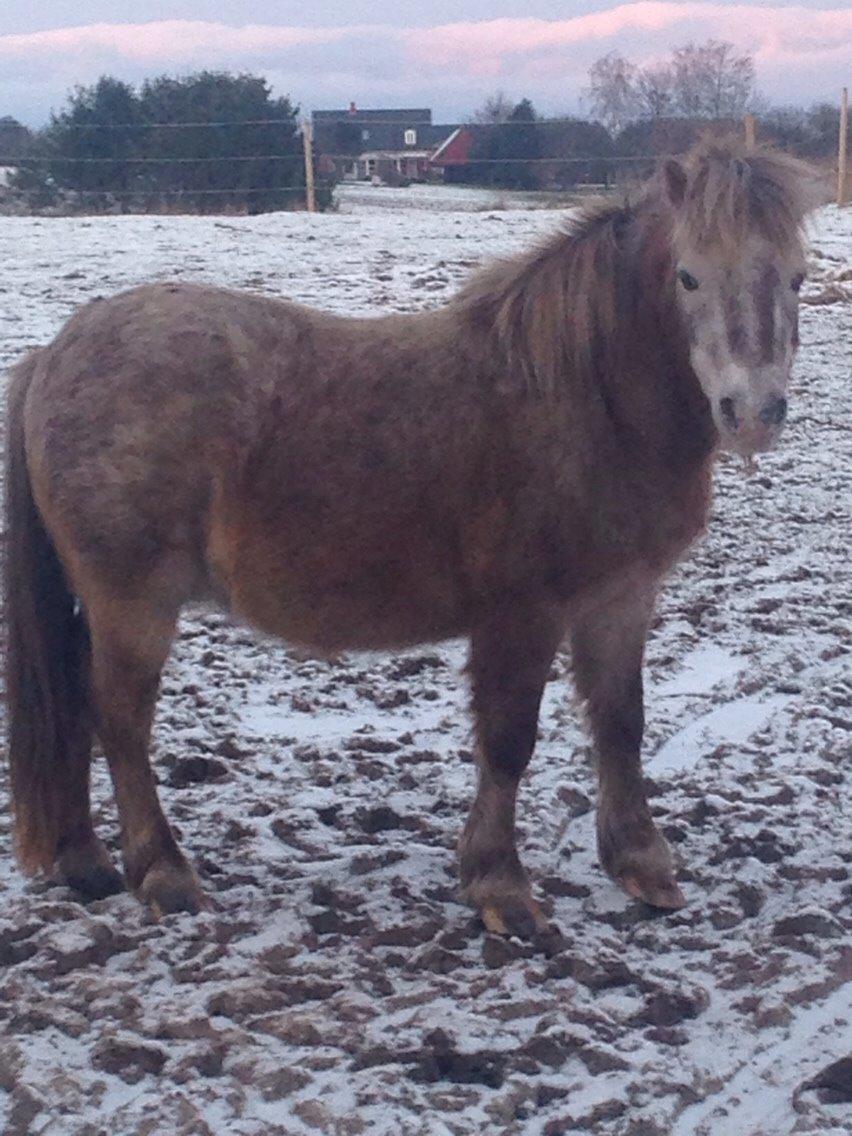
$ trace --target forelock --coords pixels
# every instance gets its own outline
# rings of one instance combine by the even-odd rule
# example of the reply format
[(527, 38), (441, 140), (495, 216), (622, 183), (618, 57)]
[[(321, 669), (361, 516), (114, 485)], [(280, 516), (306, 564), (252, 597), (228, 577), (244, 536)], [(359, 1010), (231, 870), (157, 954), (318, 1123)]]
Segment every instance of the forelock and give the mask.
[(785, 154), (766, 148), (748, 152), (737, 141), (702, 142), (684, 160), (687, 179), (684, 199), (677, 215), (674, 240), (703, 252), (736, 256), (750, 236), (759, 235), (783, 253), (801, 251), (803, 224), (808, 212), (824, 199), (819, 176), (807, 165)]

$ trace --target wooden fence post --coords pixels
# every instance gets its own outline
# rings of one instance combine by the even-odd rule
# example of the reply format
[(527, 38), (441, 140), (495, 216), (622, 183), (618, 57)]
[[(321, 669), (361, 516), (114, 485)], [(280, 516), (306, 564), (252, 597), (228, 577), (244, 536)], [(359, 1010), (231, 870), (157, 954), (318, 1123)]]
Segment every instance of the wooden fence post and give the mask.
[(314, 173), (312, 128), (310, 122), (305, 121), (302, 128), (305, 168), (306, 203), (308, 212), (312, 213), (316, 212), (316, 198)]
[(837, 202), (838, 206), (843, 206), (846, 202), (847, 151), (848, 115), (848, 88), (843, 88), (841, 98), (838, 158), (838, 171)]
[(754, 151), (756, 143), (756, 120), (754, 114), (746, 114), (744, 118), (745, 139), (746, 151), (750, 152)]

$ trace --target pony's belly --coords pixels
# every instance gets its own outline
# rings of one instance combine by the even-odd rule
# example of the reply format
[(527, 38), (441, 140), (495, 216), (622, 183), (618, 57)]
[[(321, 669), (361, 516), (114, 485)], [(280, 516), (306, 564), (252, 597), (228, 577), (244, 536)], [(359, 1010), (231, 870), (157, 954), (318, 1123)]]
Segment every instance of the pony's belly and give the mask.
[(450, 602), (423, 603), (424, 597), (369, 600), (336, 595), (316, 589), (288, 595), (241, 588), (231, 597), (234, 614), (266, 632), (288, 642), (329, 653), (349, 649), (380, 649), (406, 646), (454, 637), (465, 631), (462, 615)]
[(284, 556), (270, 559), (259, 554), (240, 557), (232, 566), (223, 592), (234, 615), (285, 641), (328, 652), (350, 649), (381, 649), (439, 640), (462, 634), (467, 624), (464, 602), (449, 571), (434, 558), (423, 559), (414, 571), (410, 565), (381, 558), (372, 563), (341, 563), (340, 558), (325, 568), (315, 560), (309, 568)]

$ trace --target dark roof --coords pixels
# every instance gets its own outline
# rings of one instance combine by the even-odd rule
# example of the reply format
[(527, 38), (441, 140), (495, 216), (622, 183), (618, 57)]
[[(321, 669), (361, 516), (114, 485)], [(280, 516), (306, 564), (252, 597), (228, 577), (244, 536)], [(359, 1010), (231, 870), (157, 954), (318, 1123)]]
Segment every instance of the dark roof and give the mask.
[(343, 121), (349, 121), (357, 124), (375, 122), (379, 120), (397, 123), (404, 123), (410, 126), (423, 125), (430, 125), (432, 121), (432, 115), (431, 108), (417, 108), (413, 109), (383, 108), (365, 109), (356, 108), (350, 109), (312, 111), (312, 117), (313, 123)]
[[(453, 124), (431, 124), (431, 111), (398, 111), (399, 115), (406, 114), (412, 117), (390, 121), (381, 116), (388, 112), (376, 110), (372, 120), (363, 116), (366, 112), (358, 112), (353, 115), (343, 111), (340, 117), (332, 117), (339, 112), (314, 112), (314, 140), (318, 151), (327, 153), (346, 152), (354, 156), (358, 153), (378, 151), (430, 150), (442, 144), (457, 127)], [(416, 143), (412, 146), (405, 143), (405, 132), (410, 129), (416, 130)], [(340, 131), (341, 126), (355, 127), (355, 132)], [(424, 115), (428, 115), (430, 122), (424, 122)]]

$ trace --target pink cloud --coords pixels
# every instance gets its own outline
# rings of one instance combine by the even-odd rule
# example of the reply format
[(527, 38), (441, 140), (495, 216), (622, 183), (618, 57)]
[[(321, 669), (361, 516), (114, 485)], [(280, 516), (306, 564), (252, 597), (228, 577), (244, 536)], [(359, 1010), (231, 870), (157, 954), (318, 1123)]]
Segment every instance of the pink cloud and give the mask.
[(832, 95), (847, 78), (852, 49), (852, 11), (720, 2), (641, 0), (581, 16), (560, 19), (506, 18), (410, 28), (381, 25), (307, 27), (253, 24), (237, 27), (218, 22), (177, 20), (132, 24), (97, 24), (0, 37), (0, 71), (8, 91), (26, 80), (31, 92), (37, 87), (42, 114), (61, 101), (68, 84), (90, 82), (105, 70), (132, 79), (164, 69), (196, 67), (242, 68), (261, 72), (310, 108), (353, 98), (403, 104), (416, 100), (436, 104), (446, 116), (462, 114), (498, 85), (514, 95), (529, 94), (540, 108), (564, 110), (581, 95), (591, 61), (614, 48), (640, 63), (656, 60), (684, 42), (714, 37), (729, 40), (755, 55), (759, 85), (772, 100), (808, 102)]
[(184, 20), (172, 20), (137, 24), (99, 24), (55, 29), (29, 34), (0, 36), (0, 57), (24, 57), (40, 55), (77, 55), (92, 51), (105, 52), (136, 61), (190, 60), (209, 55), (253, 54), (312, 44), (330, 43), (344, 39), (352, 34), (353, 28), (312, 28), (260, 25), (233, 27), (218, 23)]
[(593, 44), (606, 51), (608, 43), (618, 41), (629, 55), (630, 37), (677, 41), (714, 36), (731, 40), (767, 59), (776, 51), (797, 53), (805, 43), (821, 50), (848, 48), (852, 54), (852, 10), (817, 10), (792, 7), (746, 6), (706, 3), (667, 3), (645, 0), (586, 15), (562, 20), (516, 19), (458, 23), (408, 32), (411, 57), (430, 69), (443, 70), (474, 65), (481, 68), (486, 58), (506, 62), (557, 48)]
[(491, 21), (455, 23), (409, 33), (413, 45), (419, 44), (425, 53), (443, 54), (448, 64), (457, 54), (463, 56), (472, 52), (520, 53), (592, 40), (600, 40), (629, 30), (656, 31), (666, 28), (689, 17), (694, 9), (706, 9), (710, 5), (692, 4), (674, 4), (645, 0), (639, 3), (622, 5), (612, 9), (563, 20), (548, 20), (537, 18), (504, 18)]
[(473, 73), (492, 69), (485, 61), (498, 62), (557, 48), (619, 40), (626, 42), (632, 37), (677, 39), (714, 35), (728, 37), (768, 58), (776, 49), (782, 53), (830, 50), (852, 45), (852, 9), (819, 10), (778, 6), (642, 0), (582, 16), (564, 19), (508, 18), (404, 29), (383, 25), (336, 27), (305, 27), (256, 24), (236, 27), (214, 22), (176, 20), (131, 24), (102, 24), (55, 29), (29, 34), (0, 36), (0, 58), (20, 58), (40, 55), (77, 56), (90, 52), (107, 53), (135, 61), (166, 61), (257, 54), (303, 46), (338, 43), (370, 37), (378, 44), (391, 42), (404, 48), (411, 61), (432, 70), (463, 68)]

